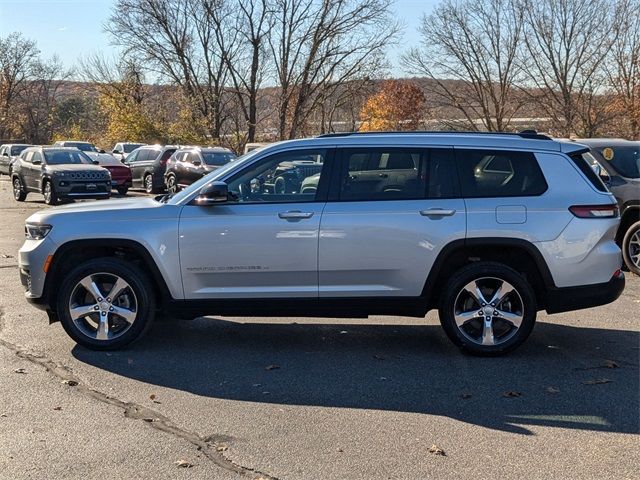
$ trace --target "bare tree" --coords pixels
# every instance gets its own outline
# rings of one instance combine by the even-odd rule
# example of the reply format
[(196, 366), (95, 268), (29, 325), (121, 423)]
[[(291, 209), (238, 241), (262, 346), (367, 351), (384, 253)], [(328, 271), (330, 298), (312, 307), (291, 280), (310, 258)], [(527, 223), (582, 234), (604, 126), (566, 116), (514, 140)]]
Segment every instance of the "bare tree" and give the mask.
[(516, 61), (523, 28), (522, 12), (515, 0), (466, 0), (462, 2), (444, 0), (431, 15), (423, 17), (421, 28), (422, 46), (409, 51), (403, 58), (409, 70), (416, 74), (425, 76), (431, 80), (426, 85), (427, 93), (437, 100), (439, 106), (458, 111), (464, 119), (461, 126), (472, 130), (483, 129), (491, 131), (502, 131), (509, 128), (511, 120), (525, 102), (514, 85), (522, 78), (522, 69)]
[(619, 20), (616, 25), (617, 34), (604, 65), (609, 82), (615, 96), (613, 106), (622, 111), (628, 123), (628, 135), (635, 140), (640, 136), (640, 0), (618, 0), (615, 16)]
[(192, 110), (194, 125), (203, 124), (203, 134), (219, 139), (224, 118), (224, 92), (228, 75), (225, 53), (220, 51), (220, 42), (216, 35), (223, 32), (221, 25), (227, 14), (222, 1), (208, 0), (117, 0), (110, 20), (105, 29), (113, 35), (114, 43), (124, 47), (126, 51), (145, 63), (160, 81), (168, 81), (180, 87), (187, 103)]
[(0, 38), (0, 139), (16, 133), (17, 126), (11, 117), (11, 110), (20, 95), (26, 87), (33, 72), (34, 66), (40, 54), (35, 42), (24, 38), (21, 33), (15, 32), (4, 38)]
[(523, 66), (529, 74), (529, 82), (526, 86), (536, 88), (537, 100), (551, 118), (558, 134), (568, 136), (577, 131), (579, 115), (578, 99), (590, 96), (589, 91), (597, 93), (597, 74), (611, 45), (614, 24), (612, 4), (611, 0), (523, 0), (522, 5), (525, 21), (525, 33), (524, 37), (526, 49), (523, 53)]
[(269, 37), (269, 43), (273, 58), (276, 75), (276, 83), (280, 89), (278, 103), (278, 134), (281, 139), (294, 138), (300, 133), (309, 117), (320, 102), (344, 83), (358, 78), (369, 77), (381, 66), (383, 49), (390, 45), (398, 32), (398, 27), (390, 18), (390, 0), (275, 0), (275, 18), (272, 33)]

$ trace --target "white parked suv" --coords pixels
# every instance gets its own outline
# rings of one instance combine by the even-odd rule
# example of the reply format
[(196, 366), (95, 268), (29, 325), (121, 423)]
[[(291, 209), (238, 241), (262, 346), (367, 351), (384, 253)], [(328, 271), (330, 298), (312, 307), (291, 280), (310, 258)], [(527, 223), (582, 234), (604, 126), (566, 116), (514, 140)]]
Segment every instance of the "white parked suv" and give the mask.
[(624, 288), (620, 251), (614, 240), (619, 220), (617, 202), (581, 156), (588, 150), (579, 144), (560, 143), (533, 132), (518, 134), (415, 133), (337, 134), (278, 143), (249, 153), (208, 175), (175, 195), (72, 205), (41, 211), (26, 219), (26, 240), (20, 251), (20, 273), (28, 301), (47, 311), (51, 322), (59, 321), (75, 342), (94, 349), (117, 349), (140, 337), (160, 310), (183, 319), (205, 315), (359, 317), (377, 314), (423, 317), (430, 309), (438, 309), (442, 325), (452, 342), (470, 353), (493, 355), (513, 350), (530, 335), (538, 310), (556, 313), (614, 302)]

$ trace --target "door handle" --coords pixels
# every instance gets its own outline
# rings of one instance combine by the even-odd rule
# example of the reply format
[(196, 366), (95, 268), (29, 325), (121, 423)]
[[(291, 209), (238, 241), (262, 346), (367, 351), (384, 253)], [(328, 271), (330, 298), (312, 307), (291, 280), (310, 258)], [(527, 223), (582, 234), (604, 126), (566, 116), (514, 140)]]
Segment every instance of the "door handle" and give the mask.
[(430, 208), (432, 209), (422, 210), (420, 211), (420, 215), (425, 216), (431, 217), (432, 216), (440, 217), (447, 216), (451, 216), (455, 214), (457, 210), (453, 209), (452, 209)]
[(278, 213), (278, 217), (282, 219), (306, 219), (310, 218), (315, 214), (312, 212), (290, 211), (286, 211), (288, 212), (282, 212)]

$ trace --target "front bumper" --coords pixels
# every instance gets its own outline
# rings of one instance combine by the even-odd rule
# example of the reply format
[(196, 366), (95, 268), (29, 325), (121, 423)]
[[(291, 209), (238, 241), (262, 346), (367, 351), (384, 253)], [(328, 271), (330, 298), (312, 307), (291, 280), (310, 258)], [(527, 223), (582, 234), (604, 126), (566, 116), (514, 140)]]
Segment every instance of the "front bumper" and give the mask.
[(54, 181), (56, 196), (60, 198), (104, 198), (109, 197), (112, 189), (111, 179), (105, 180), (104, 179), (93, 181), (82, 181), (71, 179), (59, 178)]
[(47, 258), (55, 253), (56, 247), (54, 243), (47, 237), (42, 240), (32, 240), (26, 239), (19, 251), (19, 270), (20, 280), (25, 290), (25, 297), (29, 302), (38, 306), (43, 305), (47, 300), (44, 290), (46, 274), (44, 268)]
[(549, 289), (546, 295), (546, 310), (548, 314), (558, 313), (582, 309), (608, 304), (616, 300), (621, 294), (625, 286), (625, 279), (624, 274), (619, 270), (608, 282), (582, 286), (573, 287), (553, 288)]

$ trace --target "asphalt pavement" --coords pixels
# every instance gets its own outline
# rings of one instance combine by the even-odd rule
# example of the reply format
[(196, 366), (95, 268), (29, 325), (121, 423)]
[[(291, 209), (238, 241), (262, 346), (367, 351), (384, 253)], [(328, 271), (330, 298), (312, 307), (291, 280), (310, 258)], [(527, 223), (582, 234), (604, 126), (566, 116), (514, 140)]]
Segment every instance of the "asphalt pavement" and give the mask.
[(513, 354), (498, 358), (477, 358), (461, 354), (446, 338), (433, 311), (424, 319), (379, 316), (355, 320), (284, 318), (204, 318), (191, 321), (160, 320), (143, 340), (119, 352), (93, 352), (75, 345), (59, 324), (49, 325), (45, 314), (27, 305), (18, 276), (16, 253), (24, 238), (24, 219), (44, 206), (39, 196), (31, 195), (25, 203), (14, 202), (5, 176), (0, 183), (0, 479), (99, 479), (111, 478), (266, 479), (503, 479), (630, 479), (639, 477), (640, 445), (640, 278), (627, 274), (627, 286), (621, 298), (612, 305), (552, 316), (541, 313), (531, 338)]

